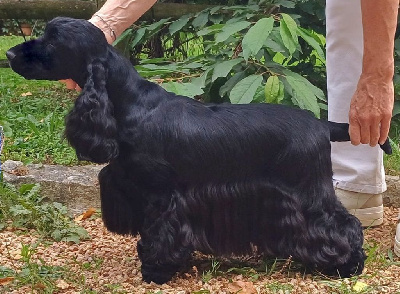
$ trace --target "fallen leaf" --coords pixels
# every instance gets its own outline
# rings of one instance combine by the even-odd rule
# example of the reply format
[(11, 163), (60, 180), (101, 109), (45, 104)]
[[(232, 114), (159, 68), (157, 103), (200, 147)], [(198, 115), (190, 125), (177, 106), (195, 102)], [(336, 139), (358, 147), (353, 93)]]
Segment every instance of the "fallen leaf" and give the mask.
[(237, 281), (235, 281), (228, 285), (228, 289), (229, 293), (248, 294), (257, 294), (257, 290), (255, 288), (253, 283), (251, 282)]
[(17, 176), (24, 176), (28, 174), (29, 174), (29, 169), (25, 166), (20, 166), (16, 167), (14, 170), (13, 169), (10, 173)]
[(3, 277), (5, 278), (0, 278), (0, 285), (6, 285), (11, 283), (14, 279), (14, 277)]
[(11, 252), (10, 250), (10, 255), (12, 259), (16, 260), (20, 260), (22, 258), (21, 254), (21, 250), (12, 250)]
[(46, 285), (45, 285), (42, 283), (38, 283), (34, 285), (34, 288), (43, 290), (46, 289)]
[(64, 290), (70, 288), (70, 285), (66, 282), (63, 280), (61, 279), (57, 281), (56, 284), (57, 288)]
[(368, 286), (368, 285), (362, 282), (358, 281), (357, 281), (353, 287), (353, 290), (357, 292), (360, 292), (365, 290)]
[(87, 210), (87, 211), (75, 218), (75, 221), (78, 222), (86, 219), (91, 217), (96, 211), (96, 209), (92, 207)]

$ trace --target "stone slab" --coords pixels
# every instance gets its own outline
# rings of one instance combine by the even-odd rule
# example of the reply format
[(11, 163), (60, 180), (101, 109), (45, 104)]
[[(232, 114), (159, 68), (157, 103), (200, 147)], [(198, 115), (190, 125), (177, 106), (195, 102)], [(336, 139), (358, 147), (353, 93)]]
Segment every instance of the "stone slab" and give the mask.
[[(4, 173), (4, 180), (17, 186), (26, 183), (39, 183), (41, 186), (42, 195), (54, 201), (60, 202), (67, 206), (73, 214), (79, 214), (91, 207), (100, 208), (100, 202), (99, 189), (97, 177), (103, 165), (97, 165), (75, 166), (70, 167), (55, 165), (50, 165), (30, 164), (25, 166), (22, 162), (14, 161), (6, 161), (2, 166)], [(400, 207), (400, 176), (386, 176), (388, 189), (384, 194), (384, 202), (385, 206)]]
[(100, 201), (98, 181), (97, 176), (103, 166), (99, 165), (75, 166), (69, 167), (57, 165), (53, 165), (31, 164), (25, 165), (21, 162), (7, 160), (2, 166), (4, 181), (18, 186), (27, 183), (38, 183), (41, 187), (41, 195), (47, 197), (53, 201), (61, 202), (68, 207), (72, 214), (78, 214), (86, 210), (91, 207), (100, 208)]
[(388, 175), (386, 176), (387, 190), (383, 195), (384, 205), (387, 206), (392, 206), (398, 208), (400, 207), (400, 176), (392, 176)]

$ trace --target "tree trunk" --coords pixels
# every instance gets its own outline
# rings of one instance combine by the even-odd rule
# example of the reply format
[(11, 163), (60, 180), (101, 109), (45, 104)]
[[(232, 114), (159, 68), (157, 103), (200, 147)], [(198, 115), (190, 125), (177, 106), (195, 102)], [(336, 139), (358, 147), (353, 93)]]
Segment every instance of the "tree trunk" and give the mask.
[[(99, 0), (95, 1), (97, 2), (74, 0), (63, 1), (55, 0), (0, 0), (0, 19), (40, 19), (49, 20), (57, 16), (66, 16), (76, 18), (88, 19), (97, 11), (104, 2), (105, 1)], [(157, 3), (149, 11), (142, 16), (141, 20), (157, 20), (170, 17), (176, 19), (188, 13), (195, 13), (209, 7), (213, 7), (213, 5), (199, 5), (191, 4), (169, 3)]]
[(96, 4), (94, 2), (73, 0), (69, 1), (35, 0), (24, 1), (12, 0), (1, 0), (0, 5), (0, 19), (40, 19), (49, 20), (57, 16), (68, 16), (76, 18), (90, 18), (93, 13), (97, 10)]

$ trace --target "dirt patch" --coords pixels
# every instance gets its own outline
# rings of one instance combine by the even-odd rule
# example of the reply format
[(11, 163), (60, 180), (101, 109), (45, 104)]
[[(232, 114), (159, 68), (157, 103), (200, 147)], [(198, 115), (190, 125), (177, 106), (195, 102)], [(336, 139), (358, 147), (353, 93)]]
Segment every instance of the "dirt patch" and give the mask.
[[(164, 285), (148, 284), (141, 281), (140, 264), (136, 250), (137, 239), (115, 235), (108, 232), (104, 227), (101, 219), (93, 217), (80, 222), (88, 231), (92, 239), (76, 244), (62, 242), (50, 243), (41, 242), (34, 255), (34, 261), (41, 259), (45, 264), (62, 267), (67, 271), (56, 282), (57, 290), (53, 293), (149, 293), (156, 294), (175, 293), (179, 294), (188, 293), (348, 293), (400, 293), (400, 260), (392, 255), (392, 248), (397, 220), (398, 210), (393, 208), (385, 208), (385, 220), (382, 226), (365, 230), (366, 248), (369, 255), (364, 273), (360, 277), (334, 280), (314, 275), (305, 274), (300, 270), (295, 270), (295, 264), (290, 261), (261, 270), (254, 260), (236, 262), (228, 261), (215, 262), (211, 257), (196, 255), (187, 272), (179, 274), (170, 282)], [(22, 245), (34, 243), (36, 239), (18, 231), (6, 230), (0, 233), (0, 265), (17, 271), (22, 265), (20, 253)], [(11, 284), (0, 286), (0, 293), (32, 293), (32, 287), (28, 286), (9, 288)], [(40, 293), (44, 291), (43, 286), (37, 285), (33, 292)]]

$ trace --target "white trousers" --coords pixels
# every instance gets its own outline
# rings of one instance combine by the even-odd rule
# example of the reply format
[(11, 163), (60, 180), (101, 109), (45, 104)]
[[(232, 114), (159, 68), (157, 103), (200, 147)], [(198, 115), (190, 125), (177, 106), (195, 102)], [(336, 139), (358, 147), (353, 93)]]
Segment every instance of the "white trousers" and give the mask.
[[(351, 98), (355, 91), (362, 68), (363, 44), (363, 34), (361, 12), (361, 0), (326, 0), (327, 68), (328, 114), (328, 119), (337, 122), (349, 122), (348, 116)], [(382, 193), (386, 190), (385, 175), (383, 165), (383, 154), (378, 145), (372, 148), (368, 145), (353, 146), (350, 142), (338, 142), (332, 144), (333, 181), (335, 186), (345, 190), (374, 194)]]

